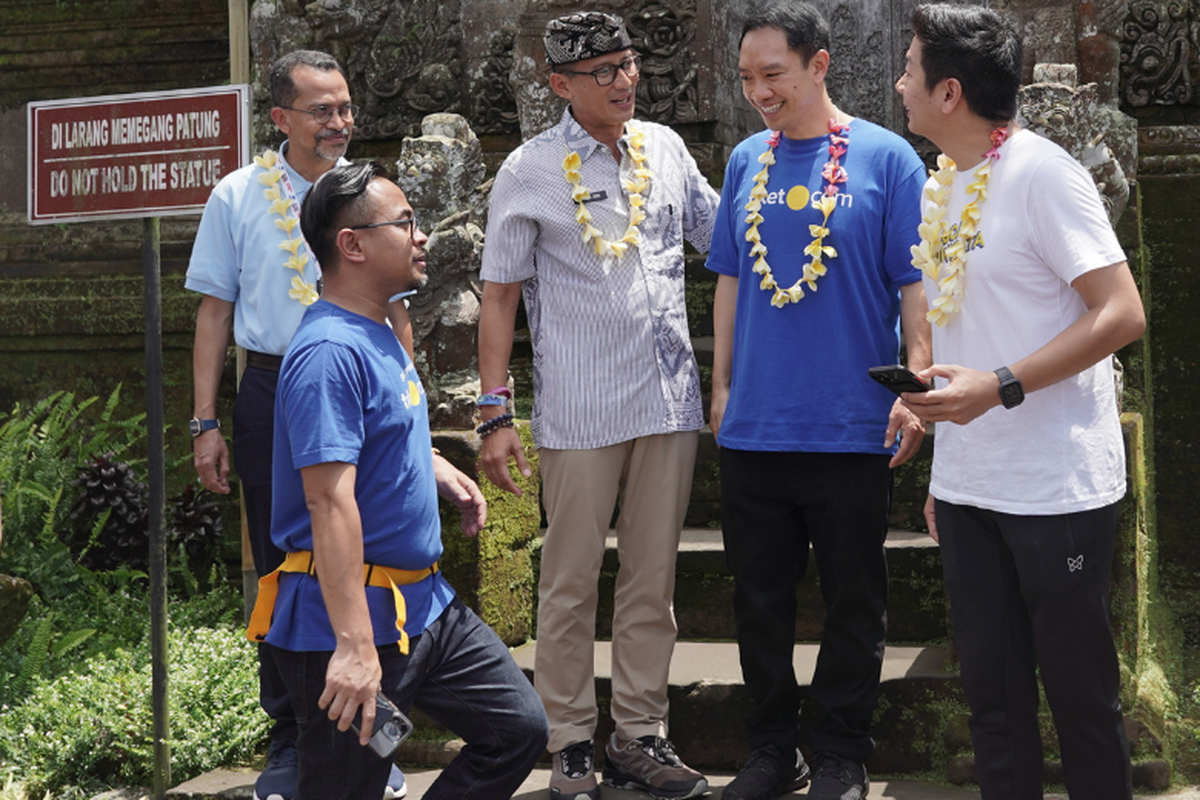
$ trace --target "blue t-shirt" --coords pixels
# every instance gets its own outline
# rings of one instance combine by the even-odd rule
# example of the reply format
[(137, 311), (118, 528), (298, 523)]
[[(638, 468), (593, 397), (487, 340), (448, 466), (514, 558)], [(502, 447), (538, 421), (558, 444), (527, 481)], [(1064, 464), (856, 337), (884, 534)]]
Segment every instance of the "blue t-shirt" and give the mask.
[[(310, 515), (306, 506), (300, 468), (323, 463), (342, 462), (356, 465), (355, 495), (362, 521), (365, 562), (413, 571), (431, 566), (443, 553), (425, 392), (412, 363), (389, 327), (320, 299), (307, 309), (282, 364), (276, 399), (273, 474), (272, 540), (286, 553), (314, 549)], [(329, 651), (337, 646), (317, 580), (305, 574), (282, 574), (268, 643), (292, 651)], [(420, 633), (440, 615), (455, 593), (439, 572), (418, 583), (401, 587), (407, 605), (406, 631), (410, 637)], [(398, 642), (393, 592), (386, 588), (366, 587), (376, 646)]]
[[(835, 248), (838, 256), (824, 259), (827, 272), (800, 301), (780, 308), (771, 306), (773, 292), (760, 289), (761, 276), (752, 271), (745, 210), (769, 132), (754, 134), (736, 147), (727, 166), (720, 207), (707, 264), (710, 270), (738, 278), (730, 395), (718, 437), (721, 447), (759, 451), (888, 453), (882, 444), (894, 395), (867, 376), (870, 366), (896, 363), (899, 356), (899, 287), (921, 280), (920, 272), (911, 265), (910, 246), (917, 243), (925, 168), (911, 146), (900, 137), (866, 120), (854, 119), (850, 126), (848, 152), (839, 160), (849, 176), (841, 188), (824, 244)], [(810, 206), (811, 196), (823, 190), (822, 170), (828, 159), (828, 136), (793, 141), (784, 136), (776, 149), (759, 230), (778, 286), (792, 287), (810, 259), (802, 252), (812, 242), (808, 226), (822, 222), (822, 213)]]

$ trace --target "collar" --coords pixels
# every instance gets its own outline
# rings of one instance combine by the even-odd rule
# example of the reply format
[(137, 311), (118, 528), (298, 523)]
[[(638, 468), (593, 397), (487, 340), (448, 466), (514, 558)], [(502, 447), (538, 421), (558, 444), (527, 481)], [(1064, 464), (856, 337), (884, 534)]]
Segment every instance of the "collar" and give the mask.
[[(563, 111), (560, 123), (563, 140), (568, 149), (578, 152), (582, 160), (587, 160), (599, 147), (607, 150), (607, 146), (597, 140), (581, 126), (571, 113), (569, 104)], [(618, 146), (624, 154), (628, 151), (628, 144), (629, 128), (627, 123), (625, 132), (618, 141)]]

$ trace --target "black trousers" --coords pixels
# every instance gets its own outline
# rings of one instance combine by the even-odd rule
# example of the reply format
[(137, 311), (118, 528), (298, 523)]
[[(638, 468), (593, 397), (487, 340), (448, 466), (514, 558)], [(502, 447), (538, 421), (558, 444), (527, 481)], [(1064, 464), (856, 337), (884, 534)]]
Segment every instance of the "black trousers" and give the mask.
[(721, 452), (722, 520), (726, 557), (735, 581), (734, 600), (740, 657), (746, 686), (752, 705), (745, 718), (751, 748), (773, 744), (786, 754), (797, 746), (800, 696), (793, 665), (797, 585), (806, 572), (810, 543), (817, 565), (826, 612), (824, 631), (810, 693), (822, 712), (811, 730), (810, 743), (815, 752), (832, 752), (859, 763), (865, 761), (875, 747), (868, 731), (877, 696), (884, 649), (888, 579), (884, 547), (892, 481), (887, 455), (740, 451), (724, 448)]
[(1037, 800), (1042, 798), (1042, 742), (1037, 718), (1039, 701), (1037, 678), (1039, 671), (1061, 744), (1065, 781), (1069, 796), (1083, 800), (1128, 800), (1132, 795), (1130, 756), (1119, 697), (1119, 669), (1108, 617), (1108, 592), (1118, 510), (1116, 504), (1094, 510), (1056, 516), (1018, 516), (936, 501), (936, 518), (965, 692), (971, 709), (970, 725), (981, 792), (984, 800)]
[[(243, 374), (233, 408), (233, 462), (240, 484), (244, 503), (249, 538), (256, 572), (260, 577), (271, 572), (281, 564), (285, 554), (273, 544), (270, 535), (272, 492), (272, 455), (274, 428), (274, 409), (278, 372), (249, 366)], [(287, 689), (276, 663), (275, 648), (265, 643), (259, 643), (260, 676), (260, 702), (264, 710), (273, 721), (271, 740), (295, 741), (299, 732)]]

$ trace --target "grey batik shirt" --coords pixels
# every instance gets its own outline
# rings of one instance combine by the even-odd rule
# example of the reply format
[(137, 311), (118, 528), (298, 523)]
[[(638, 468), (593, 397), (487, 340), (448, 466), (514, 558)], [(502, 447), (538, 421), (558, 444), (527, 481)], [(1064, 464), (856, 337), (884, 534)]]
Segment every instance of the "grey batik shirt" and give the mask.
[[(690, 341), (684, 296), (684, 238), (705, 253), (713, 230), (719, 197), (700, 172), (681, 139), (666, 126), (634, 120), (619, 144), (622, 162), (574, 121), (568, 108), (559, 124), (522, 145), (507, 158), (494, 180), (481, 275), (486, 282), (522, 283), (534, 352), (534, 404), (532, 428), (537, 446), (554, 449), (592, 449), (648, 435), (701, 429), (703, 417), (698, 373)], [(591, 242), (586, 243), (562, 162), (574, 150), (581, 158), (581, 185), (591, 191), (586, 207), (605, 240), (620, 241), (629, 224), (629, 203), (621, 180), (633, 178), (634, 164), (628, 150), (631, 125), (645, 133), (643, 152), (652, 175), (643, 208), (648, 217), (638, 226), (642, 242), (619, 258), (609, 252), (597, 256)]]

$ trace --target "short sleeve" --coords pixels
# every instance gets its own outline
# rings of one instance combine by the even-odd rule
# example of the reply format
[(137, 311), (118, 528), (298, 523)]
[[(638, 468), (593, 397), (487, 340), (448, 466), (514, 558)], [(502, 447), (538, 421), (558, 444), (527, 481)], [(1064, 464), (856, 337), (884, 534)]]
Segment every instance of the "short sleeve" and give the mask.
[[(1126, 257), (1113, 230), (1094, 182), (1085, 168), (1065, 153), (1048, 159), (1036, 169), (1029, 198), (1029, 218), (1038, 257), (1068, 285), (1084, 273), (1124, 261)], [(1042, 187), (1054, 187), (1052, 192)]]
[(338, 462), (357, 464), (364, 440), (363, 410), (366, 387), (362, 366), (354, 353), (343, 345), (319, 340), (290, 353), (279, 382), (279, 412), (291, 447), (293, 466), (298, 469), (323, 463)]

